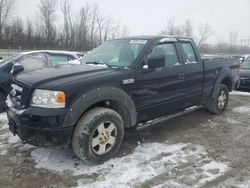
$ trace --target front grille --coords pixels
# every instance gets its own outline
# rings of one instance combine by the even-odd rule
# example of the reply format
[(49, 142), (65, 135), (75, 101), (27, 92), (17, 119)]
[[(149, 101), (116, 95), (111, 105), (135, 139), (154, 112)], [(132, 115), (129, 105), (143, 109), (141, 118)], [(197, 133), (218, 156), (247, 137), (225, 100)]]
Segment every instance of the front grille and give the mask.
[(243, 83), (248, 83), (249, 84), (250, 83), (250, 79), (243, 79), (245, 78), (242, 79), (241, 77), (240, 82)]
[(12, 84), (11, 86), (10, 93), (9, 97), (13, 105), (13, 107), (20, 110), (24, 108), (25, 104), (25, 96), (27, 96), (27, 92), (26, 92), (27, 90), (25, 88), (15, 84)]

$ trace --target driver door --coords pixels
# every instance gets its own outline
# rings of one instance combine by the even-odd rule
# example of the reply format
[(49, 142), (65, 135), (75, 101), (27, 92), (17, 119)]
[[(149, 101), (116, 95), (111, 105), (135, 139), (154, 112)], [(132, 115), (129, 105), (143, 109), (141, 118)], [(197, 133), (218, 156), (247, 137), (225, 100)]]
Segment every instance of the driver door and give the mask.
[[(184, 108), (183, 101), (184, 103), (184, 89), (185, 71), (184, 66), (179, 57), (179, 50), (177, 45), (173, 42), (166, 43), (160, 43), (154, 46), (153, 47), (151, 53), (145, 57), (144, 64), (143, 68), (136, 81), (136, 87), (135, 100), (138, 112), (143, 116), (140, 119), (150, 119), (163, 115), (177, 111), (182, 108)], [(160, 68), (156, 68), (155, 70), (151, 70), (147, 69), (147, 62), (149, 58), (156, 56), (162, 56), (165, 55), (165, 66)]]

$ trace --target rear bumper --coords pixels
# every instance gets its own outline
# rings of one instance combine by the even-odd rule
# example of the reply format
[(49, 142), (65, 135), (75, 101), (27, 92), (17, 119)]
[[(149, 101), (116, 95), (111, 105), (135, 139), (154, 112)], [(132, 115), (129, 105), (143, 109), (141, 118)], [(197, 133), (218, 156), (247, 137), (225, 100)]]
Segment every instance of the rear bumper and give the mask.
[[(54, 115), (49, 117), (49, 121), (52, 121), (47, 123), (43, 122), (38, 123), (36, 118), (34, 118), (34, 114), (30, 115), (24, 112), (23, 114), (16, 113), (13, 109), (7, 107), (7, 115), (9, 122), (9, 128), (11, 132), (15, 135), (18, 135), (21, 139), (23, 141), (32, 145), (39, 146), (51, 147), (54, 146), (67, 146), (70, 144), (73, 127), (55, 127), (51, 126), (51, 122), (56, 122), (57, 120), (57, 116), (59, 115), (53, 114)], [(42, 117), (40, 113), (40, 120), (47, 117)], [(24, 123), (27, 122), (29, 123)]]

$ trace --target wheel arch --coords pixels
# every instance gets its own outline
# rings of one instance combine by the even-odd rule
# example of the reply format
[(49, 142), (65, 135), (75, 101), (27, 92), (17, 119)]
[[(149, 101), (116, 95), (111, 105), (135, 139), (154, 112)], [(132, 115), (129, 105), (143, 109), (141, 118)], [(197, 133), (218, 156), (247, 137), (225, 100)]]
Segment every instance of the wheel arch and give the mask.
[(232, 91), (234, 86), (233, 85), (233, 81), (234, 79), (231, 71), (228, 67), (227, 69), (224, 69), (220, 71), (216, 80), (214, 86), (211, 96), (213, 98), (214, 98), (216, 94), (216, 90), (218, 86), (218, 85), (223, 84), (227, 86), (230, 92)]
[(70, 106), (69, 111), (66, 116), (63, 123), (63, 127), (71, 126), (75, 126), (84, 113), (91, 109), (95, 107), (104, 107), (109, 108), (114, 110), (120, 114), (124, 121), (125, 127), (131, 127), (135, 125), (136, 123), (136, 108), (134, 103), (130, 96), (124, 91), (122, 89), (111, 87), (106, 87), (102, 88), (99, 88), (91, 90), (87, 92), (82, 95)]
[(232, 89), (233, 87), (233, 82), (231, 78), (227, 76), (228, 77), (226, 77), (222, 80), (220, 84), (223, 84), (227, 86), (229, 90), (230, 91), (234, 90)]

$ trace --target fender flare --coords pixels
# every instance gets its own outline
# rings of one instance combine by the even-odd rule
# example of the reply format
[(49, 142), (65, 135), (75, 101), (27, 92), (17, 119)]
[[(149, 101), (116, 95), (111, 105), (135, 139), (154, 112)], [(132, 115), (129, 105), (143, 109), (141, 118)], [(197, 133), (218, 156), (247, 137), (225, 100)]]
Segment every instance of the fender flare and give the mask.
[(222, 69), (218, 74), (218, 76), (215, 82), (214, 87), (212, 91), (211, 98), (214, 98), (216, 94), (216, 90), (219, 84), (223, 83), (222, 82), (225, 78), (229, 78), (232, 84), (232, 88), (234, 83), (233, 80), (234, 80), (231, 70), (228, 68), (224, 69)]
[(99, 102), (106, 101), (115, 101), (125, 106), (129, 116), (129, 125), (126, 125), (126, 127), (130, 126), (134, 126), (136, 124), (137, 118), (136, 108), (134, 103), (130, 96), (124, 91), (121, 89), (113, 87), (102, 87), (104, 88), (99, 88), (88, 91), (80, 96), (70, 107), (68, 112), (66, 115), (62, 126), (64, 127), (75, 126), (78, 121), (80, 118), (90, 107)]

